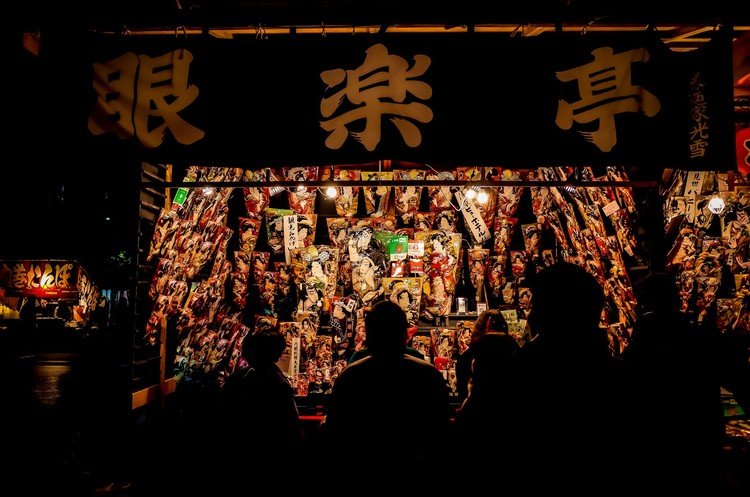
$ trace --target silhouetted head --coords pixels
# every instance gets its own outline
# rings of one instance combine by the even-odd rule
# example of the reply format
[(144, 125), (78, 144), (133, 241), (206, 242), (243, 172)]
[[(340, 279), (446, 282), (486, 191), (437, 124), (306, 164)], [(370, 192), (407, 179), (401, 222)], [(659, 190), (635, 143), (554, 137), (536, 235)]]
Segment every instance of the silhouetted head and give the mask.
[(493, 309), (484, 311), (480, 314), (475, 323), (474, 331), (472, 332), (471, 343), (475, 343), (478, 339), (486, 333), (495, 332), (500, 332), (507, 333), (508, 329), (508, 325), (502, 314), (498, 310)]
[(674, 340), (679, 340), (680, 335), (684, 335), (684, 328), (686, 316), (679, 313), (679, 293), (673, 277), (665, 273), (651, 273), (636, 284), (633, 290), (638, 302), (638, 320), (633, 331), (633, 342), (645, 347), (674, 347)]
[(521, 349), (513, 337), (505, 333), (487, 332), (476, 339), (471, 346), (473, 360), (472, 365), (472, 378), (475, 383), (485, 380), (492, 381), (499, 381), (512, 379), (512, 374), (516, 356)]
[(540, 336), (544, 343), (554, 348), (574, 349), (590, 343), (597, 331), (604, 303), (604, 295), (602, 289), (593, 276), (580, 266), (568, 263), (559, 263), (542, 270), (537, 276), (537, 280), (532, 293), (529, 323), (532, 333)]
[(259, 367), (269, 366), (279, 360), (285, 348), (286, 344), (284, 336), (277, 329), (263, 329), (252, 334), (246, 337), (243, 346), (243, 355), (249, 363)]
[(674, 313), (678, 308), (679, 294), (673, 277), (665, 273), (650, 273), (636, 284), (633, 289), (638, 302), (641, 314), (652, 312), (668, 315)]
[(365, 315), (366, 346), (373, 356), (398, 356), (403, 353), (406, 343), (408, 324), (406, 314), (397, 304), (389, 301), (382, 301), (373, 306), (371, 310)]

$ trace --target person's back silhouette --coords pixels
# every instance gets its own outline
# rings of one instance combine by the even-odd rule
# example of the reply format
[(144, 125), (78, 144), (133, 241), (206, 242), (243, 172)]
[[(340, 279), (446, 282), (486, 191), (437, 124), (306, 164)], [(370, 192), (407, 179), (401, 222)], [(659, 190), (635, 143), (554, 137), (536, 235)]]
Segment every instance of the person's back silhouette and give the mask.
[(554, 478), (559, 488), (569, 488), (581, 492), (606, 491), (603, 486), (612, 483), (611, 471), (619, 472), (614, 457), (619, 453), (618, 418), (620, 412), (614, 401), (619, 398), (620, 382), (610, 358), (606, 333), (599, 326), (605, 295), (594, 277), (580, 267), (566, 262), (543, 269), (539, 274), (532, 295), (529, 322), (534, 338), (521, 353), (522, 372), (519, 377), (524, 387), (523, 401), (529, 426), (525, 430), (526, 442), (523, 456), (530, 463), (529, 468), (537, 477), (528, 481), (532, 484)]
[[(497, 481), (500, 474), (506, 483), (515, 472), (514, 467), (517, 455), (518, 426), (524, 422), (522, 408), (519, 402), (518, 359), (520, 348), (514, 338), (507, 333), (507, 324), (498, 310), (488, 310), (479, 318), (478, 323), (484, 322), (486, 331), (471, 342), (470, 377), (467, 396), (457, 414), (456, 429), (460, 451), (466, 456), (459, 456), (457, 464), (479, 480)], [(481, 464), (474, 458), (473, 454), (481, 454)]]
[(285, 340), (282, 334), (276, 330), (261, 330), (248, 336), (243, 344), (243, 355), (248, 362), (248, 367), (235, 372), (228, 377), (222, 393), (222, 407), (227, 417), (233, 418), (244, 426), (237, 433), (238, 437), (236, 441), (249, 447), (255, 447), (254, 451), (286, 453), (297, 448), (300, 442), (301, 434), (299, 416), (291, 384), (276, 364), (285, 349)]
[(371, 355), (348, 365), (335, 382), (329, 402), (322, 433), (331, 450), (343, 461), (342, 451), (355, 450), (356, 456), (346, 460), (358, 466), (376, 462), (381, 468), (389, 467), (400, 471), (415, 464), (429, 464), (436, 448), (446, 445), (449, 416), (449, 401), (446, 383), (439, 371), (429, 363), (404, 354), (405, 340), (408, 324), (405, 314), (398, 305), (387, 301), (376, 304), (365, 317), (366, 343)]
[(261, 482), (276, 485), (279, 465), (291, 454), (299, 452), (302, 448), (302, 428), (292, 386), (282, 371), (276, 364), (285, 349), (285, 337), (276, 329), (258, 330), (246, 338), (243, 344), (243, 355), (248, 363), (248, 367), (234, 372), (228, 377), (221, 394), (219, 416), (216, 425), (230, 428), (220, 435), (220, 451), (211, 451), (209, 464), (215, 464), (214, 472), (208, 471), (209, 475), (223, 474), (223, 481), (212, 485), (232, 490), (248, 490), (247, 476), (251, 473), (254, 483), (262, 487)]
[(699, 488), (716, 487), (719, 479), (717, 465), (720, 447), (721, 413), (718, 373), (720, 368), (716, 363), (715, 350), (706, 330), (690, 324), (686, 315), (679, 312), (679, 295), (672, 276), (666, 274), (652, 273), (634, 287), (640, 310), (631, 343), (624, 353), (630, 388), (628, 419), (632, 428), (630, 438), (636, 446), (635, 452), (643, 463), (636, 475), (656, 491), (665, 490), (675, 494), (687, 495)]

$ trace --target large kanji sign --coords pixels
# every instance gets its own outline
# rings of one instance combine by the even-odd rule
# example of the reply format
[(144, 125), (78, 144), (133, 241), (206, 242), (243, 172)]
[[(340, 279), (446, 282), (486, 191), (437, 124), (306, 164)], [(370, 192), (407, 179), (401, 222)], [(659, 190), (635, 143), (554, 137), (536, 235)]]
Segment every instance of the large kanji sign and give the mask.
[(512, 167), (558, 164), (604, 164), (619, 163), (702, 170), (726, 169), (735, 163), (732, 126), (731, 45), (727, 34), (717, 30), (712, 41), (692, 53), (671, 52), (654, 33), (611, 35), (548, 34), (526, 39), (474, 34), (443, 36), (405, 35), (255, 39), (245, 40), (122, 38), (92, 40), (89, 112), (86, 128), (92, 139), (117, 146), (138, 145), (146, 158), (169, 160), (185, 158), (195, 161), (239, 161), (246, 165), (350, 163), (386, 159), (444, 164), (501, 164)]

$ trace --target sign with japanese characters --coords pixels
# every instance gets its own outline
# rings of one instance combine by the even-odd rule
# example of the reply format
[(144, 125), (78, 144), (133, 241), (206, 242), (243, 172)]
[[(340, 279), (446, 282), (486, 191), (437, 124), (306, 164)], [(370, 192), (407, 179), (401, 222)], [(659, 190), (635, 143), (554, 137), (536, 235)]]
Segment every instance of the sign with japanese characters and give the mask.
[(477, 34), (443, 36), (396, 35), (340, 37), (285, 37), (241, 40), (195, 39), (169, 40), (126, 38), (117, 40), (96, 38), (91, 52), (90, 109), (86, 128), (90, 138), (118, 146), (138, 145), (145, 159), (241, 162), (245, 165), (304, 165), (365, 162), (388, 159), (454, 166), (458, 164), (502, 164), (510, 168), (553, 164), (580, 165), (617, 163), (701, 170), (729, 168), (735, 163), (732, 126), (731, 43), (725, 32), (717, 30), (705, 47), (690, 53), (671, 52), (654, 33), (602, 34), (545, 34), (530, 38)]
[(5, 286), (8, 295), (26, 296), (33, 295), (39, 298), (77, 298), (78, 294), (77, 288), (79, 267), (76, 262), (52, 260), (35, 260), (33, 261), (8, 261), (0, 262), (0, 266), (6, 270), (0, 272), (6, 274), (6, 278), (0, 281), (0, 285)]

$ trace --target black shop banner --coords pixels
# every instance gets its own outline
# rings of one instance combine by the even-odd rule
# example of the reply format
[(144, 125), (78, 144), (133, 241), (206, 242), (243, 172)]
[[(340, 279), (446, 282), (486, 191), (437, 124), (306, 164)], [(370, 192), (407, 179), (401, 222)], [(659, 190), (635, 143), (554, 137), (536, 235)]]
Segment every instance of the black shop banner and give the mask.
[(476, 34), (282, 37), (234, 39), (167, 37), (94, 37), (90, 41), (86, 123), (81, 123), (91, 141), (114, 154), (118, 147), (137, 147), (143, 159), (162, 161), (184, 160), (212, 164), (239, 162), (246, 166), (365, 163), (385, 159), (453, 166), (465, 164), (510, 166), (628, 164), (699, 170), (731, 169), (736, 164), (732, 121), (731, 40), (719, 29), (705, 46), (693, 52), (671, 52), (655, 33), (601, 34), (550, 33), (528, 38)]

